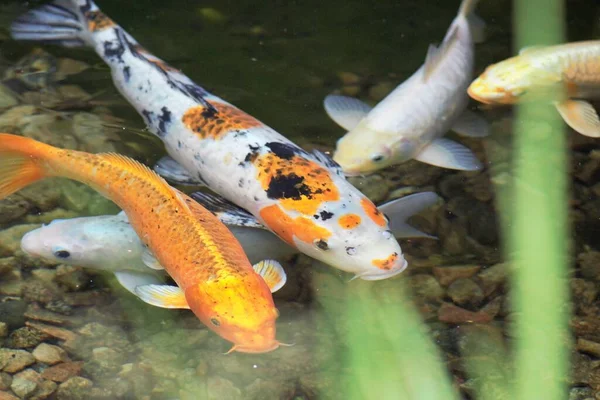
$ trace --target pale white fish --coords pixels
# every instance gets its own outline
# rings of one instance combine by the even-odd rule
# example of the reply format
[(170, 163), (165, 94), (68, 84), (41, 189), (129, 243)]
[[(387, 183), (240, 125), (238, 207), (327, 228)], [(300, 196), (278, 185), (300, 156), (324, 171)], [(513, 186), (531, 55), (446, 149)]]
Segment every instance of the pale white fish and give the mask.
[(327, 96), (324, 102), (325, 111), (333, 120), (349, 132), (339, 140), (333, 157), (347, 175), (365, 174), (412, 159), (446, 168), (462, 170), (478, 170), (483, 166), (468, 148), (456, 142), (441, 138), (449, 129), (468, 137), (482, 137), (489, 134), (488, 123), (481, 117), (467, 109), (468, 101), (467, 89), (472, 78), (474, 51), (474, 32), (481, 36), (482, 23), (471, 14), (478, 0), (463, 0), (458, 13), (447, 32), (440, 46), (430, 45), (424, 64), (410, 77), (373, 108), (359, 100), (337, 95)]
[[(123, 212), (117, 215), (88, 217), (56, 220), (47, 225), (29, 232), (22, 238), (21, 248), (27, 254), (55, 262), (103, 271), (113, 272), (118, 280), (126, 289), (134, 294), (137, 286), (163, 283), (165, 276), (164, 270), (143, 244), (129, 223), (127, 217)], [(281, 258), (293, 254), (296, 250), (282, 242), (273, 234), (267, 230), (240, 226), (228, 226), (242, 245), (250, 261), (254, 264), (254, 268), (267, 282), (272, 291), (278, 290), (286, 282), (286, 275), (279, 265), (260, 263), (259, 255), (267, 253), (275, 257)]]

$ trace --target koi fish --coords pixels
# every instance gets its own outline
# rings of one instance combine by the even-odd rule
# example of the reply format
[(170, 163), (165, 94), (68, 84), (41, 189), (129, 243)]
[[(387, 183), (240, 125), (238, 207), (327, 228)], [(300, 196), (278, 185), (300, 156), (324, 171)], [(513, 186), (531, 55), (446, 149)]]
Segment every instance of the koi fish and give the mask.
[(165, 308), (189, 308), (209, 328), (234, 345), (230, 351), (251, 352), (266, 352), (276, 349), (280, 344), (275, 338), (275, 321), (278, 315), (269, 288), (264, 280), (253, 269), (235, 237), (212, 213), (193, 201), (188, 201), (154, 172), (136, 161), (120, 155), (109, 153), (96, 155), (77, 151), (60, 149), (25, 137), (0, 133), (0, 199), (5, 197), (45, 177), (66, 177), (86, 184), (113, 201), (125, 212), (132, 227), (156, 260), (176, 282), (177, 286), (151, 284), (136, 287), (135, 292), (145, 302)]
[(110, 67), (114, 83), (121, 93), (136, 109), (146, 122), (149, 129), (163, 141), (167, 152), (172, 158), (158, 169), (174, 172), (171, 176), (182, 170), (191, 174), (194, 182), (202, 182), (213, 191), (251, 213), (256, 223), (265, 226), (289, 245), (316, 259), (367, 280), (383, 279), (399, 274), (408, 266), (398, 242), (391, 231), (387, 220), (372, 202), (346, 180), (338, 165), (323, 153), (305, 151), (268, 126), (229, 103), (208, 92), (178, 70), (147, 51), (130, 35), (106, 15), (90, 0), (59, 0), (24, 14), (11, 25), (11, 35), (17, 40), (40, 40), (67, 46), (91, 46)]
[[(160, 273), (162, 266), (156, 264), (153, 258), (147, 256), (147, 250), (131, 226), (125, 214), (122, 212), (116, 215), (87, 217), (55, 220), (24, 235), (21, 241), (21, 249), (27, 254), (53, 262), (112, 272), (123, 287), (135, 295), (135, 287), (151, 284), (159, 284), (164, 281), (164, 274)], [(232, 213), (222, 214), (217, 213), (217, 217), (222, 218), (222, 222), (232, 223), (228, 227), (242, 246), (251, 263), (258, 262), (253, 267), (265, 280), (273, 293), (286, 283), (286, 272), (279, 266), (275, 265), (266, 271), (258, 261), (265, 259), (279, 259), (295, 254), (297, 250), (283, 243), (270, 231), (257, 227), (244, 225), (241, 214), (235, 221), (230, 220)], [(379, 206), (380, 211), (393, 218), (390, 228), (400, 237), (432, 237), (411, 227), (405, 223), (397, 223), (405, 220), (413, 214), (435, 204), (439, 198), (434, 193), (416, 193)], [(192, 194), (192, 198), (205, 195)], [(399, 207), (396, 203), (401, 203), (404, 207)]]
[(567, 100), (555, 102), (555, 106), (567, 125), (582, 135), (593, 137), (600, 137), (600, 120), (596, 111), (591, 104), (583, 98), (600, 98), (600, 40), (571, 43), (553, 46), (535, 46), (522, 49), (518, 55), (490, 66), (468, 87), (468, 94), (475, 100), (488, 104), (515, 104), (522, 101), (547, 98), (549, 93), (560, 93), (563, 89)]
[[(24, 235), (21, 241), (21, 248), (26, 254), (53, 262), (97, 270), (113, 272), (121, 285), (136, 296), (135, 287), (152, 284), (161, 284), (165, 279), (164, 269), (154, 262), (155, 258), (148, 256), (147, 249), (137, 235), (125, 214), (122, 212), (116, 215), (87, 217), (55, 220), (49, 224), (33, 230)], [(272, 293), (281, 288), (286, 283), (286, 275), (284, 270), (276, 264), (271, 264), (272, 268), (265, 270), (259, 260), (264, 260), (260, 256), (268, 252), (273, 259), (279, 259), (295, 253), (294, 249), (284, 244), (274, 235), (266, 230), (236, 226), (228, 226), (243, 248), (250, 261), (257, 262), (253, 267), (256, 272), (264, 278)]]
[[(372, 173), (386, 167), (413, 159), (440, 167), (461, 170), (477, 170), (483, 167), (469, 149), (458, 143), (442, 137), (450, 128), (463, 136), (478, 137), (486, 136), (489, 131), (486, 121), (467, 109), (468, 99), (466, 90), (472, 78), (474, 51), (474, 42), (469, 22), (479, 30), (482, 23), (472, 13), (478, 0), (463, 0), (457, 16), (453, 21), (440, 46), (430, 45), (425, 62), (411, 77), (401, 84), (373, 108), (357, 99), (338, 95), (330, 95), (325, 98), (324, 105), (327, 114), (339, 125), (349, 131), (337, 143), (333, 159), (339, 164), (347, 175), (356, 175)], [(480, 30), (476, 36), (481, 36)]]
[[(123, 287), (135, 295), (136, 287), (144, 285), (161, 284), (165, 277), (162, 267), (154, 262), (155, 258), (149, 256), (146, 248), (133, 229), (124, 212), (114, 215), (106, 215), (55, 220), (48, 224), (26, 233), (21, 240), (21, 249), (27, 254), (52, 262), (114, 273), (117, 280)], [(242, 246), (251, 263), (256, 263), (252, 268), (264, 278), (273, 294), (286, 283), (286, 273), (278, 264), (270, 264), (272, 268), (265, 271), (258, 257), (266, 252), (265, 247), (273, 259), (279, 259), (295, 253), (294, 249), (284, 244), (273, 234), (265, 230), (236, 226), (227, 226)]]

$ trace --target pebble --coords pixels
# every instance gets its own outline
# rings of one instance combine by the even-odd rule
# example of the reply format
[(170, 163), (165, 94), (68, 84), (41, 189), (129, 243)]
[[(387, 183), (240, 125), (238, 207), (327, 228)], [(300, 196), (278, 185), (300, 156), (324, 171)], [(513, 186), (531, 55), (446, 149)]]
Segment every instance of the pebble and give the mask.
[(444, 295), (444, 290), (433, 276), (425, 274), (419, 274), (407, 277), (406, 280), (407, 285), (412, 291), (415, 297), (428, 301), (439, 301)]
[(11, 389), (15, 394), (21, 398), (26, 398), (30, 396), (36, 390), (38, 386), (42, 381), (40, 376), (35, 370), (31, 369), (27, 369), (13, 376), (13, 379), (11, 385)]
[(11, 349), (1, 348), (0, 351), (0, 370), (10, 373), (14, 373), (18, 372), (31, 365), (35, 363), (35, 359), (32, 354), (27, 351), (23, 350), (15, 350)]
[(469, 278), (473, 276), (481, 270), (481, 266), (477, 265), (459, 265), (455, 266), (448, 266), (434, 267), (432, 270), (433, 274), (442, 286), (447, 286), (456, 280), (460, 278)]
[[(13, 195), (0, 201), (0, 224), (7, 224), (20, 219), (31, 210), (32, 206), (28, 201), (17, 195)], [(0, 245), (0, 256), (6, 256), (14, 253), (6, 250), (6, 246), (10, 244)]]
[(378, 203), (386, 199), (389, 189), (389, 185), (385, 179), (380, 175), (375, 174), (364, 177), (359, 176), (355, 177), (349, 177), (348, 180), (351, 184), (357, 188), (374, 203)]
[(3, 338), (7, 336), (8, 334), (8, 324), (4, 322), (0, 322), (0, 338)]
[(598, 281), (600, 280), (600, 252), (594, 251), (587, 251), (589, 252), (580, 253), (577, 258), (577, 260), (581, 274), (584, 278), (592, 279)]
[(25, 320), (24, 315), (27, 305), (23, 300), (8, 300), (0, 303), (0, 314), (2, 322), (7, 324), (9, 330), (19, 328), (25, 324)]
[(85, 400), (89, 398), (89, 392), (94, 384), (91, 380), (81, 377), (72, 377), (67, 380), (59, 385), (56, 395), (57, 395), (57, 400)]
[(356, 97), (360, 94), (361, 90), (361, 89), (360, 85), (344, 85), (341, 89), (342, 94), (348, 96), (352, 97)]
[(214, 376), (207, 379), (207, 400), (219, 400), (223, 399), (234, 400), (242, 399), (241, 390), (234, 385), (232, 381), (219, 377)]
[(343, 85), (351, 85), (360, 83), (361, 79), (359, 75), (355, 74), (356, 73), (342, 71), (337, 74), (338, 78), (339, 78)]
[(11, 271), (18, 265), (15, 257), (3, 257), (5, 258), (0, 258), (0, 276), (5, 274)]
[(484, 298), (484, 294), (481, 288), (472, 280), (468, 278), (459, 278), (449, 285), (447, 291), (447, 295), (451, 298), (453, 302), (461, 306), (476, 307), (480, 305)]
[(33, 350), (32, 354), (37, 361), (45, 364), (52, 365), (68, 360), (66, 352), (61, 348), (57, 346), (44, 343), (41, 343)]
[(59, 265), (56, 270), (56, 276), (55, 281), (59, 284), (66, 288), (67, 291), (80, 291), (86, 288), (90, 280), (89, 277), (81, 268), (68, 265)]
[(38, 386), (38, 387), (34, 395), (29, 399), (34, 400), (42, 400), (47, 398), (55, 392), (58, 386), (55, 382), (49, 381), (44, 379)]
[(0, 372), (0, 391), (9, 389), (12, 382), (12, 376), (9, 374), (4, 372)]
[(38, 330), (34, 328), (25, 326), (27, 327), (22, 327), (12, 332), (9, 336), (6, 342), (6, 346), (13, 348), (32, 348), (36, 346), (45, 340), (47, 340), (49, 336)]
[(27, 300), (31, 302), (38, 302), (44, 304), (57, 300), (61, 298), (61, 293), (59, 289), (55, 284), (49, 282), (45, 282), (36, 279), (32, 279), (25, 282), (23, 289), (23, 297)]
[(600, 357), (600, 343), (599, 343), (589, 340), (582, 338), (578, 338), (576, 344), (576, 349), (579, 351), (590, 354), (596, 357)]
[(0, 392), (0, 400), (19, 400), (19, 398), (7, 392)]
[(594, 302), (598, 295), (597, 283), (584, 280), (580, 278), (573, 278), (570, 282), (572, 296), (576, 303), (584, 305), (590, 305)]
[(504, 283), (508, 275), (509, 263), (500, 263), (492, 266), (481, 271), (477, 276), (477, 278), (483, 289), (485, 295), (488, 296), (497, 289)]
[(76, 362), (67, 362), (61, 363), (45, 369), (41, 374), (43, 378), (56, 382), (63, 382), (67, 380), (72, 377), (76, 376), (80, 374), (83, 367), (83, 361), (78, 361)]
[(383, 81), (385, 82), (380, 82), (374, 85), (369, 89), (368, 94), (369, 98), (375, 101), (380, 101), (384, 99), (394, 89), (396, 85), (394, 83), (387, 81)]
[[(11, 256), (20, 249), (20, 243), (23, 236), (26, 233), (41, 226), (38, 224), (26, 224), (24, 225), (17, 225), (0, 231), (0, 257), (6, 257)], [(2, 215), (3, 211), (2, 212), (0, 208), (0, 215)]]

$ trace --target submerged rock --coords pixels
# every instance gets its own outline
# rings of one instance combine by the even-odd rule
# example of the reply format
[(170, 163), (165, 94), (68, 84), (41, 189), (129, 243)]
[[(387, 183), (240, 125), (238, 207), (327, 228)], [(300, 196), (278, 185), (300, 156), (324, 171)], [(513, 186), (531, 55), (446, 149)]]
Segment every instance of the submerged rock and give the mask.
[(72, 377), (67, 380), (59, 385), (56, 395), (58, 400), (85, 400), (89, 398), (89, 392), (94, 384), (91, 380), (81, 377)]
[(476, 307), (480, 305), (485, 296), (481, 288), (473, 280), (466, 278), (459, 278), (450, 285), (447, 290), (447, 295), (451, 298), (453, 302), (461, 306)]
[(13, 348), (34, 348), (43, 341), (48, 339), (50, 337), (36, 329), (29, 327), (22, 327), (12, 332), (8, 338), (6, 342), (6, 346)]
[(72, 377), (79, 375), (81, 373), (83, 366), (83, 361), (78, 361), (76, 362), (66, 362), (55, 365), (44, 370), (41, 375), (45, 379), (47, 379), (56, 382), (63, 382), (67, 380)]
[(13, 376), (13, 379), (11, 385), (11, 390), (21, 398), (27, 398), (31, 396), (42, 382), (40, 375), (32, 369), (27, 369)]
[(68, 357), (65, 351), (61, 348), (57, 346), (52, 345), (45, 343), (41, 343), (33, 350), (32, 354), (36, 359), (37, 361), (45, 364), (52, 365), (56, 364), (60, 362), (68, 360)]
[(35, 359), (32, 354), (27, 351), (23, 350), (15, 350), (11, 349), (1, 348), (0, 351), (0, 370), (6, 372), (11, 373), (15, 373), (20, 371), (27, 367), (35, 363)]
[(4, 257), (13, 256), (16, 251), (20, 249), (20, 243), (23, 236), (28, 232), (41, 226), (38, 224), (27, 224), (25, 225), (16, 225), (6, 229), (0, 231), (0, 257)]

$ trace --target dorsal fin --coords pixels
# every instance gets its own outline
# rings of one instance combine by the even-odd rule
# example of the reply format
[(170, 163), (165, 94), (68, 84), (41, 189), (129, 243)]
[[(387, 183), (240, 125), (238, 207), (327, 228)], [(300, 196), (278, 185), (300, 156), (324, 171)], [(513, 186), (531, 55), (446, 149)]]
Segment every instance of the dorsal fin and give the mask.
[(438, 47), (430, 43), (427, 53), (425, 62), (423, 66), (423, 82), (426, 82), (433, 73), (441, 63), (454, 43), (458, 37), (458, 30), (457, 26), (453, 26), (451, 32), (447, 36), (442, 44)]

